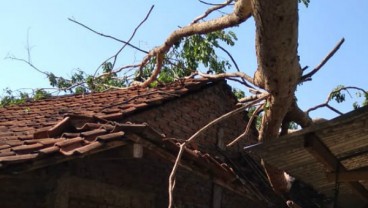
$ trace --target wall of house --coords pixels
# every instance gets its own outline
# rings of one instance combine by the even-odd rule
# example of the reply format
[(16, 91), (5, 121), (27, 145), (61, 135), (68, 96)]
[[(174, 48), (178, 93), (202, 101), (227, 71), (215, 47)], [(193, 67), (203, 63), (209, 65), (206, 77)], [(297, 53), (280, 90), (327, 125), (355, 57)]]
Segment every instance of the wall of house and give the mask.
[[(213, 120), (230, 111), (235, 109), (236, 100), (232, 94), (229, 86), (225, 82), (221, 82), (213, 86), (195, 93), (192, 93), (181, 98), (160, 105), (160, 106), (152, 108), (131, 116), (124, 120), (139, 123), (146, 122), (154, 128), (165, 134), (169, 137), (173, 137), (179, 139), (187, 139), (204, 126)], [(203, 135), (199, 136), (195, 141), (195, 145), (201, 150), (214, 154), (218, 154), (215, 147), (218, 146), (218, 138), (222, 136), (223, 140), (219, 142), (226, 145), (242, 133), (246, 127), (248, 118), (244, 113), (240, 113), (225, 120), (205, 131)], [(256, 142), (256, 134), (250, 134), (253, 135), (243, 139), (231, 148), (227, 148), (227, 153), (235, 153), (242, 150), (245, 145)]]
[[(30, 208), (41, 208), (45, 207), (64, 208), (155, 208), (167, 207), (168, 201), (168, 177), (173, 165), (166, 160), (145, 149), (143, 158), (133, 158), (131, 145), (109, 151), (74, 160), (12, 177), (0, 179), (0, 208)], [(214, 207), (213, 183), (209, 179), (204, 179), (180, 167), (178, 172), (175, 190), (175, 207), (182, 208), (203, 208)], [(231, 208), (244, 207), (244, 204), (254, 204), (254, 202), (223, 189), (220, 196), (220, 207)]]

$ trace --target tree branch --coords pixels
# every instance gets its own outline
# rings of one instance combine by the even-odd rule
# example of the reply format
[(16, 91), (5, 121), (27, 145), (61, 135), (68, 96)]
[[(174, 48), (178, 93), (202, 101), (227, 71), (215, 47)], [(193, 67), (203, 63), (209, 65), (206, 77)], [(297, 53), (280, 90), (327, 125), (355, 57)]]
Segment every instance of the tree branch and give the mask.
[[(244, 79), (248, 82), (254, 85), (253, 80), (253, 78), (246, 74), (242, 72), (225, 73), (217, 74), (205, 74), (199, 71), (198, 70), (198, 75), (202, 76), (202, 77), (215, 79), (216, 78), (231, 78), (238, 77)], [(250, 86), (250, 88), (254, 89), (254, 87), (253, 87), (248, 84), (246, 84), (247, 87)]]
[[(210, 8), (202, 15), (198, 17), (194, 20), (191, 23), (191, 25), (196, 23), (205, 18), (214, 11), (218, 10), (225, 7), (229, 5), (233, 0), (228, 0), (222, 4), (217, 4)], [(199, 1), (202, 3), (205, 3), (201, 1)]]
[(196, 23), (179, 29), (173, 32), (166, 40), (164, 44), (150, 51), (148, 55), (143, 59), (142, 64), (140, 70), (145, 66), (152, 57), (157, 57), (156, 63), (156, 67), (152, 74), (150, 78), (145, 81), (141, 84), (142, 87), (146, 87), (154, 80), (160, 72), (162, 63), (158, 61), (162, 61), (164, 54), (168, 52), (170, 48), (182, 38), (195, 34), (204, 34), (237, 25), (245, 21), (250, 17), (251, 13), (251, 8), (249, 0), (238, 0), (235, 5), (234, 12), (228, 15), (215, 19), (205, 22)]
[[(31, 62), (24, 59), (18, 58), (14, 56), (8, 56), (6, 57), (5, 58), (5, 59), (9, 59), (22, 62), (25, 63), (38, 72), (47, 76), (48, 78), (50, 74), (48, 72), (44, 71), (41, 70), (31, 63)], [(30, 61), (30, 58), (29, 59)]]
[(319, 65), (310, 72), (305, 75), (302, 76), (300, 82), (310, 81), (313, 75), (319, 71), (328, 61), (338, 50), (344, 42), (345, 40), (346, 39), (342, 38), (333, 49), (322, 61)]
[(148, 51), (146, 51), (138, 47), (133, 45), (126, 41), (121, 40), (115, 37), (101, 33), (89, 27), (84, 24), (77, 21), (71, 18), (68, 18), (68, 20), (79, 25), (92, 32), (103, 37), (109, 38), (121, 43), (125, 44), (143, 53), (148, 54)]
[(263, 104), (259, 105), (255, 111), (253, 113), (250, 119), (247, 124), (245, 131), (235, 139), (226, 145), (228, 147), (232, 146), (233, 145), (249, 133), (250, 128), (252, 125), (253, 121), (258, 114), (264, 106), (264, 102)]
[[(221, 50), (227, 54), (233, 63), (237, 71), (240, 73), (240, 68), (239, 68), (237, 63), (233, 57), (230, 53), (230, 52), (226, 50), (226, 49), (219, 45), (217, 47), (221, 49)], [(244, 77), (241, 77), (242, 80), (244, 85), (249, 88), (253, 88), (254, 90), (254, 87), (253, 87), (247, 83)], [(254, 78), (251, 78), (252, 82), (251, 82), (254, 86), (253, 79)], [(248, 77), (250, 78), (249, 75)]]
[(308, 114), (312, 111), (316, 110), (323, 107), (326, 107), (338, 114), (341, 115), (343, 115), (343, 113), (330, 105), (329, 102), (331, 101), (332, 97), (333, 94), (336, 93), (340, 92), (344, 90), (348, 92), (349, 89), (352, 89), (360, 91), (366, 94), (368, 94), (368, 91), (365, 90), (361, 88), (353, 86), (346, 86), (348, 87), (343, 87), (339, 89), (335, 90), (332, 91), (328, 96), (325, 102), (321, 104), (315, 106), (307, 110), (306, 113)]
[(200, 2), (206, 5), (214, 6), (221, 5), (223, 4), (219, 4), (206, 2), (202, 0), (197, 0)]

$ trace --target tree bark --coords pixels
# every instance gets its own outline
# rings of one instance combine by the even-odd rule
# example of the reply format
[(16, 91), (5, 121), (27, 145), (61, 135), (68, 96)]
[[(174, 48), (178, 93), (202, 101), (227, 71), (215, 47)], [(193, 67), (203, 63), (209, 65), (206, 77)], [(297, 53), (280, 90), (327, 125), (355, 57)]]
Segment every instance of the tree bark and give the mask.
[(298, 27), (298, 2), (295, 0), (251, 0), (253, 15), (256, 25), (256, 51), (258, 66), (254, 79), (256, 84), (263, 88), (271, 94), (265, 112), (262, 123), (262, 127), (260, 133), (259, 140), (265, 142), (278, 137), (281, 124), (292, 103), (297, 84), (301, 76), (302, 72), (300, 67), (297, 53)]

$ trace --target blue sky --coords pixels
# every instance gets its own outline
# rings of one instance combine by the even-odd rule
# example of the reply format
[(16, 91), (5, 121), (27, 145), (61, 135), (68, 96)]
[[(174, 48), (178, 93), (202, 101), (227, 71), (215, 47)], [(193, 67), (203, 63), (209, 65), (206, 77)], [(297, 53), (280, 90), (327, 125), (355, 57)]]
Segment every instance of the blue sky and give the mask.
[[(19, 58), (26, 58), (27, 33), (29, 33), (29, 42), (32, 47), (31, 53), (32, 61), (38, 68), (60, 75), (67, 76), (77, 69), (82, 69), (92, 74), (101, 62), (116, 52), (120, 46), (117, 42), (98, 36), (67, 20), (67, 18), (73, 18), (103, 33), (127, 40), (136, 26), (144, 17), (153, 4), (155, 7), (149, 19), (138, 32), (132, 43), (147, 50), (162, 43), (167, 36), (177, 27), (186, 25), (204, 12), (206, 7), (195, 0), (180, 1), (176, 0), (134, 0), (121, 1), (117, 0), (94, 1), (82, 0), (75, 1), (67, 0), (15, 0), (1, 2), (0, 11), (0, 24), (2, 28), (0, 35), (0, 90), (8, 87), (12, 89), (49, 87), (48, 82), (43, 75), (36, 72), (23, 63), (4, 59), (7, 55), (13, 55)], [(368, 6), (368, 0), (353, 0), (344, 2), (328, 0), (323, 1), (312, 0), (308, 9), (300, 3), (299, 53), (302, 66), (308, 65), (313, 70), (342, 37), (346, 39), (345, 43), (337, 53), (314, 78), (312, 82), (308, 82), (299, 87), (297, 93), (299, 104), (305, 109), (323, 102), (330, 91), (339, 84), (347, 85), (353, 85), (367, 88), (368, 47), (368, 15), (365, 10)], [(235, 47), (229, 49), (244, 72), (253, 75), (256, 65), (254, 53), (254, 22), (250, 20), (246, 23), (233, 29), (237, 34), (239, 39)], [(143, 54), (133, 50), (125, 50), (120, 57), (118, 64), (122, 65), (140, 62)], [(323, 117), (330, 118), (336, 116), (334, 113), (324, 110), (313, 113), (312, 117)], [(350, 102), (337, 107), (343, 111), (352, 110)]]

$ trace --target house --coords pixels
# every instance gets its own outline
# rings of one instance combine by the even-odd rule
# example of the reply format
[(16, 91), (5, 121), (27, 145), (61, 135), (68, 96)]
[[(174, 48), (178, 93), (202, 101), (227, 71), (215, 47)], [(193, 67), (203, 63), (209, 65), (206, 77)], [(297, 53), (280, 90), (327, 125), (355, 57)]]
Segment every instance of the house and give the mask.
[[(188, 138), (212, 120), (234, 109), (236, 100), (225, 80), (193, 79), (186, 79), (152, 89), (131, 88), (98, 93), (60, 96), (0, 109), (0, 204), (2, 208), (13, 207), (95, 208), (142, 207), (168, 207), (168, 177), (179, 149), (178, 144)], [(175, 207), (225, 207), (234, 208), (247, 206), (252, 207), (281, 207), (285, 204), (271, 191), (263, 171), (253, 159), (241, 152), (243, 146), (252, 142), (257, 138), (246, 138), (231, 148), (224, 148), (226, 144), (241, 134), (247, 123), (247, 116), (245, 112), (215, 125), (201, 135), (185, 149), (176, 178), (174, 197)]]

